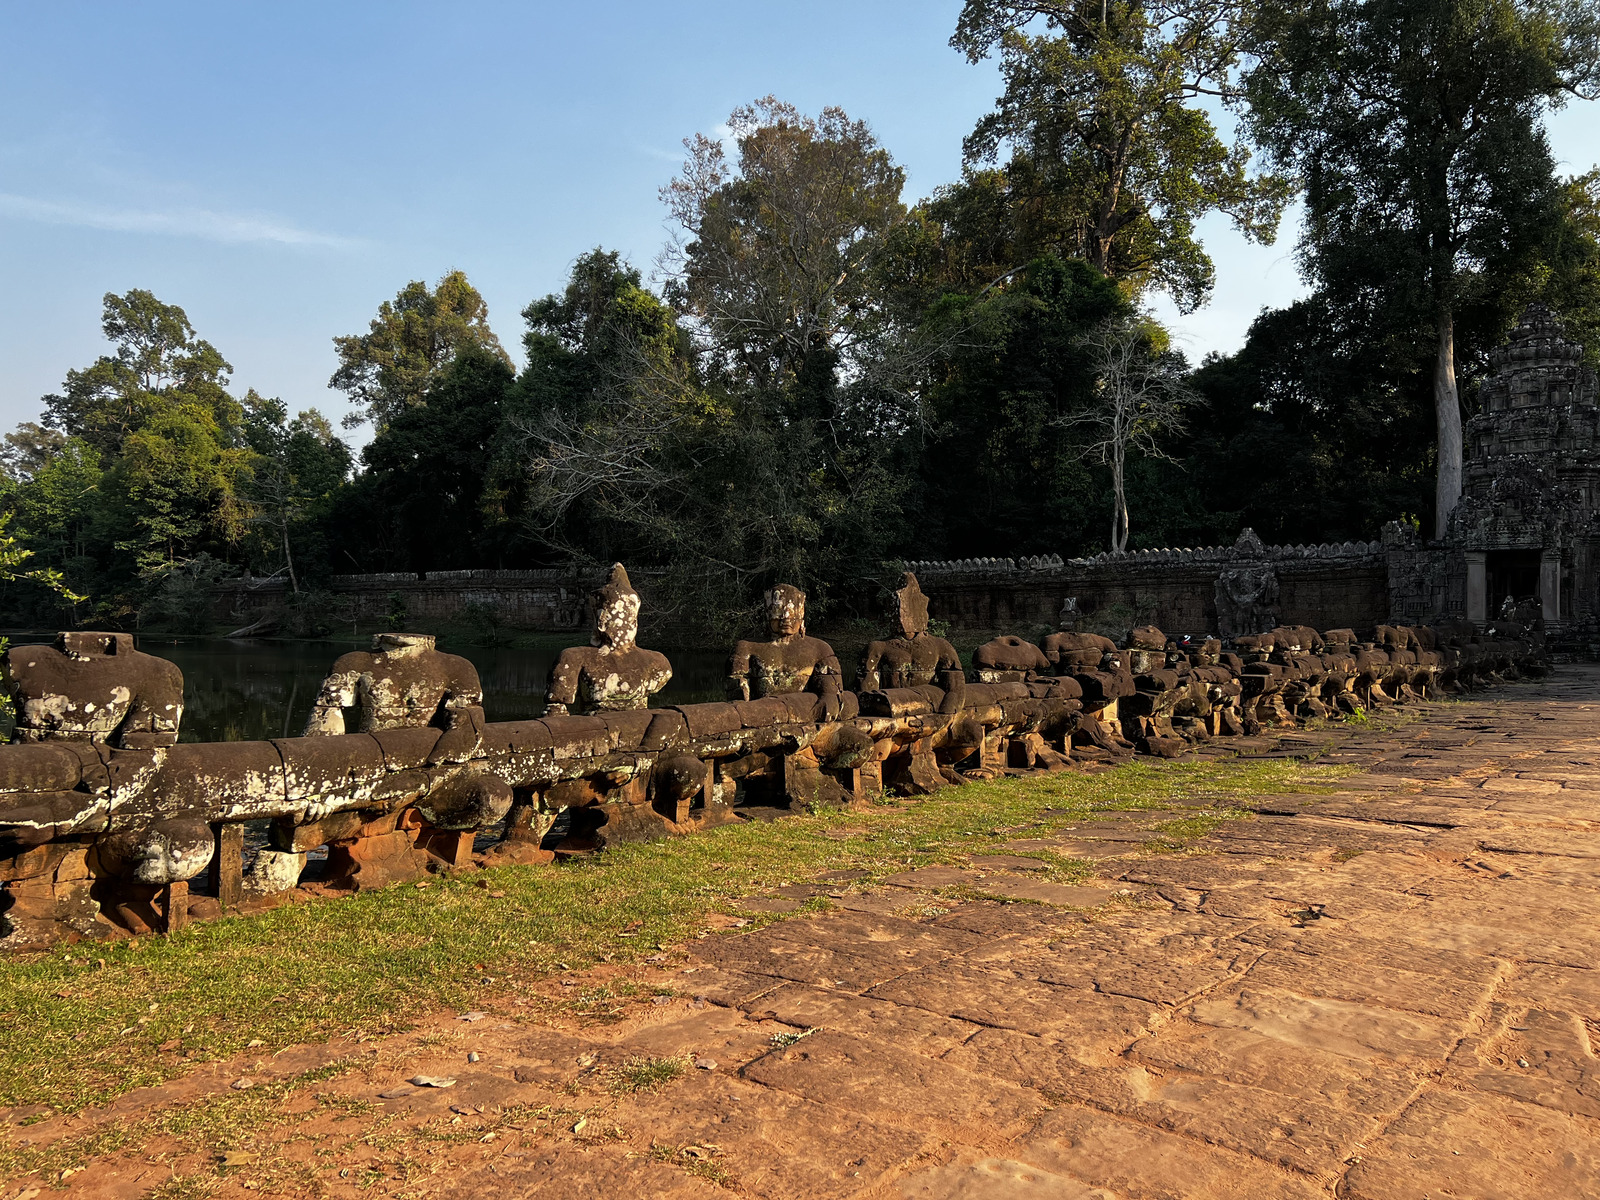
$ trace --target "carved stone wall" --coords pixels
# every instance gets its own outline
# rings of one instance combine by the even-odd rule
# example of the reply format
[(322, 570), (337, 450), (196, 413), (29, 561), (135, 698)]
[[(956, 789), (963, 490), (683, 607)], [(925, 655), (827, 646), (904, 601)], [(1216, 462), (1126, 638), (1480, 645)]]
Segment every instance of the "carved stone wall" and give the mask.
[[(1233, 546), (1183, 549), (1161, 549), (1067, 560), (1052, 556), (1024, 559), (977, 559), (910, 563), (942, 619), (958, 630), (1054, 628), (1064, 600), (1075, 597), (1084, 620), (1093, 624), (1096, 614), (1114, 610), (1130, 615), (1133, 624), (1152, 623), (1172, 633), (1233, 635), (1258, 632), (1278, 624), (1363, 628), (1385, 621), (1389, 614), (1388, 567), (1382, 543), (1376, 542), (1267, 547), (1248, 529)], [(1241, 594), (1254, 594), (1245, 579), (1276, 581), (1276, 598), (1245, 608), (1225, 602), (1219, 614), (1218, 588), (1226, 576)]]
[[(538, 570), (469, 570), (341, 575), (330, 577), (327, 587), (340, 603), (342, 618), (367, 624), (387, 618), (396, 595), (412, 623), (458, 621), (471, 604), (492, 608), (500, 622), (509, 627), (546, 632), (566, 632), (584, 629), (589, 623), (588, 595), (604, 575), (603, 570), (572, 567)], [(215, 589), (215, 619), (241, 625), (282, 612), (291, 599), (289, 584), (283, 578), (226, 580)]]

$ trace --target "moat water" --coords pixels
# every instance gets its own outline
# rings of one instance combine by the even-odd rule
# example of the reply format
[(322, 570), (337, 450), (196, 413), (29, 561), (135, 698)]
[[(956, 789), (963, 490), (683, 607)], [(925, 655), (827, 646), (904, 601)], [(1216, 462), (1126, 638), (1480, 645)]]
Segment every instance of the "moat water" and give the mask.
[[(177, 663), (185, 677), (185, 712), (180, 733), (180, 741), (258, 740), (301, 735), (317, 691), (335, 659), (346, 651), (370, 647), (370, 638), (299, 642), (138, 635), (137, 648)], [(549, 645), (534, 649), (442, 644), (440, 648), (467, 658), (477, 667), (484, 687), (486, 715), (491, 722), (526, 719), (542, 715), (547, 674), (562, 646), (553, 638)], [(723, 700), (727, 651), (668, 650), (674, 678), (651, 702), (658, 706)], [(49, 636), (12, 635), (13, 644), (49, 641)]]

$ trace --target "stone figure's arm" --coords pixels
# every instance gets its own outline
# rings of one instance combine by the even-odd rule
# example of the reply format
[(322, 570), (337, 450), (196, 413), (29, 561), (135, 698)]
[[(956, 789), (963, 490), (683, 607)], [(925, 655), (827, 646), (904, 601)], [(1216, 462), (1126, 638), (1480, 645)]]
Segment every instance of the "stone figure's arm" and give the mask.
[(879, 665), (882, 654), (882, 648), (878, 642), (868, 643), (862, 655), (859, 665), (857, 691), (863, 693), (881, 690), (879, 675)]
[(842, 670), (836, 656), (830, 647), (823, 646), (826, 652), (820, 656), (813, 668), (806, 689), (821, 697), (823, 704), (823, 719), (828, 720), (836, 719), (841, 707), (842, 685)]
[(729, 661), (727, 673), (727, 693), (730, 700), (738, 701), (751, 699), (750, 677), (751, 657), (748, 643), (740, 640), (735, 646)]
[(442, 701), (443, 709), (450, 710), (481, 708), (483, 704), (483, 691), (481, 680), (475, 667), (464, 658), (452, 663), (448, 678), (448, 687)]
[(552, 667), (548, 678), (546, 715), (565, 715), (577, 700), (581, 665), (577, 657), (571, 649), (563, 652)]
[(316, 698), (304, 732), (304, 736), (341, 735), (346, 734), (346, 723), (343, 709), (356, 704), (359, 671), (335, 671), (325, 679)]
[(181, 674), (176, 666), (158, 661), (142, 671), (134, 686), (130, 703), (112, 738), (114, 743), (131, 749), (170, 746), (175, 744), (183, 710), (183, 684)]
[(1044, 638), (1041, 651), (1050, 667), (1059, 670), (1061, 659), (1061, 653), (1060, 640), (1057, 635), (1051, 634)]
[(960, 712), (963, 706), (966, 678), (959, 656), (950, 643), (941, 639), (936, 679), (945, 694), (939, 709), (940, 714), (952, 714)]

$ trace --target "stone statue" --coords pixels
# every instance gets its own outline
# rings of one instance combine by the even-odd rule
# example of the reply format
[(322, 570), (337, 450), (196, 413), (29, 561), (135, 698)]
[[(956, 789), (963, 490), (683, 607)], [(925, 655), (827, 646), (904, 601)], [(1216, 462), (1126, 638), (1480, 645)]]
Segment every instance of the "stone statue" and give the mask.
[[(466, 659), (437, 651), (433, 635), (394, 633), (375, 634), (371, 650), (351, 652), (340, 657), (321, 686), (304, 732), (307, 737), (425, 726), (452, 727), (461, 711), (482, 706), (482, 688), (476, 668)], [(343, 709), (352, 707), (359, 710), (356, 730), (348, 730)]]
[(1053, 665), (1038, 645), (1014, 635), (1002, 635), (977, 648), (972, 657), (973, 666), (979, 682), (987, 684), (1006, 682), (1026, 682), (1034, 680), (1038, 675), (1053, 673)]
[(862, 655), (858, 677), (858, 691), (870, 692), (934, 684), (946, 692), (939, 711), (946, 714), (960, 711), (966, 680), (958, 654), (948, 641), (928, 633), (928, 603), (913, 573), (903, 574), (900, 588), (896, 591), (898, 636), (869, 643)]
[(0, 664), (17, 713), (13, 742), (26, 743), (60, 740), (102, 743), (124, 749), (149, 749), (175, 745), (183, 710), (183, 678), (179, 668), (168, 660), (137, 651), (129, 633), (68, 631), (59, 633), (53, 646), (32, 645), (12, 647)]
[(772, 695), (811, 692), (823, 698), (825, 720), (835, 717), (839, 711), (843, 672), (829, 643), (805, 635), (805, 593), (792, 585), (780, 584), (764, 593), (770, 641), (737, 641), (728, 666), (729, 697), (736, 700), (760, 699)]
[(636, 646), (641, 601), (621, 563), (613, 565), (606, 583), (593, 594), (595, 627), (590, 646), (570, 648), (562, 652), (549, 673), (546, 715), (641, 709), (648, 706), (649, 697), (663, 688), (673, 675), (668, 659), (661, 653)]

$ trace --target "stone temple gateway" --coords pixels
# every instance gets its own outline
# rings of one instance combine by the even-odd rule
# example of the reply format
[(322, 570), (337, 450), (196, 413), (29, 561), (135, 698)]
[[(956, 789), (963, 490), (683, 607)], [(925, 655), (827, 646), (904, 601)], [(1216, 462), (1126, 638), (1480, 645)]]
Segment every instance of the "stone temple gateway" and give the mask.
[(1558, 318), (1542, 305), (1530, 305), (1507, 343), (1491, 353), (1494, 374), (1481, 386), (1479, 414), (1468, 421), (1463, 497), (1451, 517), (1444, 542), (1424, 546), (1412, 531), (1397, 524), (1384, 531), (1389, 557), (1391, 615), (1398, 619), (1464, 618), (1481, 625), (1514, 613), (1523, 620), (1541, 617), (1554, 643), (1585, 646), (1600, 625), (1600, 388), (1594, 371), (1583, 365), (1583, 347), (1566, 338)]

